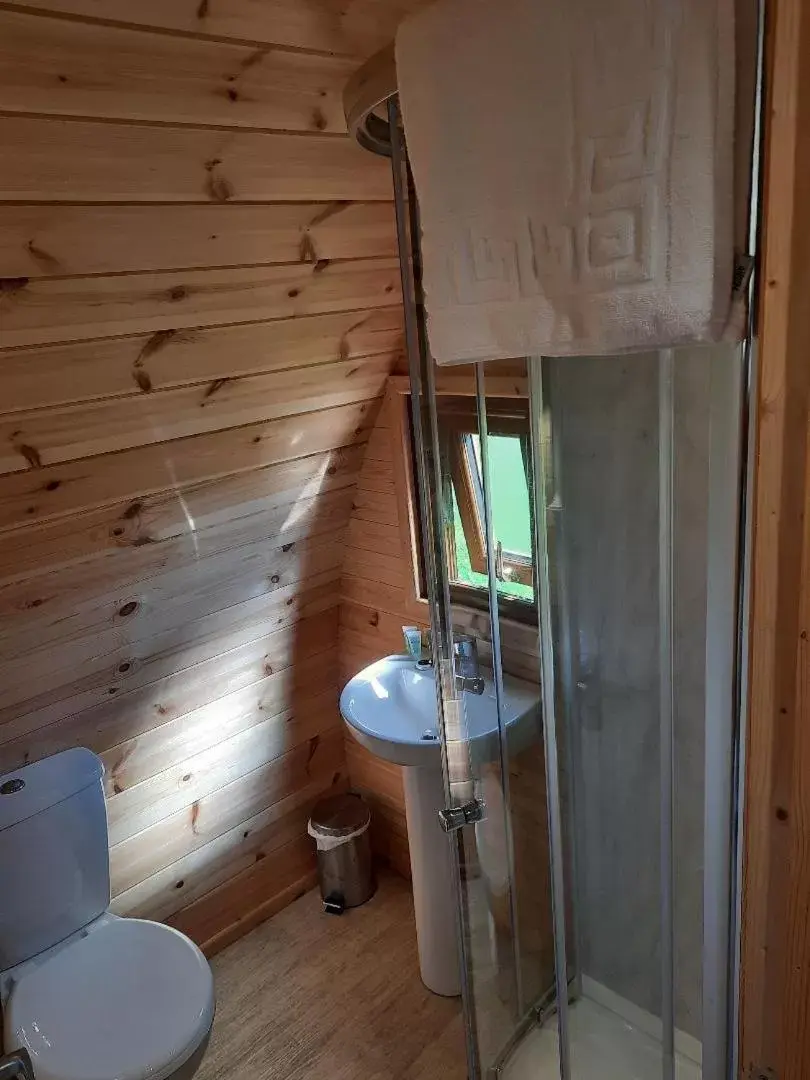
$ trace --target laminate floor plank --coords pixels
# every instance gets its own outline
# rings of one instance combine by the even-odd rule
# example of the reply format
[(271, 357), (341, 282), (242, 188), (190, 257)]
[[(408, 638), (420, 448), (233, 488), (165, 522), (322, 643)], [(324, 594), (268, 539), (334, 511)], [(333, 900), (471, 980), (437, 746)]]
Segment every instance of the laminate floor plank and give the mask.
[(212, 1041), (196, 1080), (423, 1080), (467, 1080), (460, 1000), (437, 997), (425, 988), (419, 977), (412, 899), (409, 884), (389, 872), (381, 875), (377, 895), (367, 904), (337, 917), (324, 915), (318, 890), (309, 892), (213, 958), (218, 1003)]

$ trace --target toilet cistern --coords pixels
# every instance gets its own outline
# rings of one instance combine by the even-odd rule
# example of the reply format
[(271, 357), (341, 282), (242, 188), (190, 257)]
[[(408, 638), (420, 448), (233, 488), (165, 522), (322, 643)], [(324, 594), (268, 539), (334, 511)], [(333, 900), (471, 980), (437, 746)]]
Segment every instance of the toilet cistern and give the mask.
[[(91, 751), (78, 748), (65, 751), (0, 777), (0, 876), (4, 882), (0, 916), (0, 1004), (2, 1008), (4, 1046), (28, 1052), (36, 1080), (191, 1080), (205, 1053), (213, 1021), (215, 1003), (212, 971), (198, 947), (176, 929), (148, 920), (121, 918), (111, 913), (108, 842), (102, 763)], [(16, 1075), (26, 1076), (24, 1054), (0, 1060), (0, 1080)]]

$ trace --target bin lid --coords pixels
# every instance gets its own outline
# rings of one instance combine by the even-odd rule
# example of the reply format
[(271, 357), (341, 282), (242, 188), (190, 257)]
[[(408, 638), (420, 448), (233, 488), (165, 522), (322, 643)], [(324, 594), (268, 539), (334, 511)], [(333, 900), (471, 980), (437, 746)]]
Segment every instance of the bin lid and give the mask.
[(371, 817), (369, 808), (359, 795), (349, 793), (333, 796), (318, 802), (311, 813), (310, 824), (324, 835), (336, 837), (346, 836), (367, 826)]

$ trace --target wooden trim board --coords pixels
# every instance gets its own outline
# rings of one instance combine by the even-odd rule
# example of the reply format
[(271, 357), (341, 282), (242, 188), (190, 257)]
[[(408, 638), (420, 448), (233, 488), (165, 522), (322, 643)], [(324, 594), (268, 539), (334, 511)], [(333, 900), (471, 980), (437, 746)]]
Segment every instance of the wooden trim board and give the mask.
[(810, 628), (810, 446), (807, 439), (810, 416), (810, 311), (806, 300), (810, 286), (810, 208), (806, 196), (806, 178), (810, 170), (810, 10), (799, 0), (781, 0), (768, 6), (764, 236), (759, 323), (758, 423), (754, 496), (747, 765), (745, 813), (740, 1034), (740, 1078), (802, 1080), (810, 1073), (810, 930), (806, 916), (810, 886), (810, 786), (810, 704), (807, 645)]

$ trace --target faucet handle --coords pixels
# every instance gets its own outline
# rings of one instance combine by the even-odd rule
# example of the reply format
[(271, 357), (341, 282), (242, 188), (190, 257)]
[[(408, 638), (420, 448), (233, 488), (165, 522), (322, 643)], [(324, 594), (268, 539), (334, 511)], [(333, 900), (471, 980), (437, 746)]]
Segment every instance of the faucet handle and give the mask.
[(462, 634), (455, 637), (453, 643), (453, 652), (457, 662), (457, 667), (460, 674), (469, 677), (478, 677), (480, 673), (480, 666), (477, 643), (476, 639), (470, 635)]
[(461, 692), (467, 691), (478, 696), (484, 695), (485, 687), (485, 681), (482, 677), (478, 676), (473, 677), (456, 674), (455, 679), (456, 689)]
[(453, 650), (457, 662), (456, 687), (459, 691), (467, 691), (477, 695), (483, 695), (485, 688), (485, 681), (481, 676), (481, 671), (476, 640), (472, 635), (460, 634), (454, 640)]
[(477, 666), (478, 662), (478, 650), (476, 638), (468, 634), (459, 634), (454, 636), (453, 641), (453, 647), (454, 655), (463, 661), (467, 660), (474, 661)]

